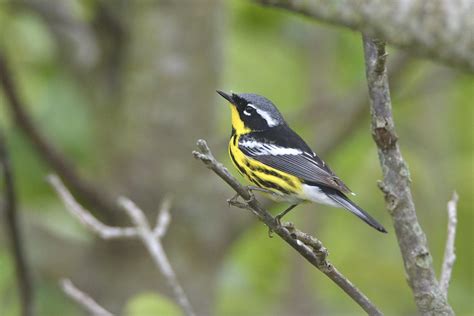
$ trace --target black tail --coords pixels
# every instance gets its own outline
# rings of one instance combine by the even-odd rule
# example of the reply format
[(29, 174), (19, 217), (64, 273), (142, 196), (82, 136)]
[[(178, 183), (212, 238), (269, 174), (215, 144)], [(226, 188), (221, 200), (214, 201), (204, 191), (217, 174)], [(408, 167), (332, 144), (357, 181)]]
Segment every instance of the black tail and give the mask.
[(358, 206), (342, 193), (334, 189), (330, 188), (321, 188), (328, 196), (330, 198), (337, 203), (357, 216), (369, 225), (381, 232), (387, 233), (386, 229), (372, 217), (362, 209)]

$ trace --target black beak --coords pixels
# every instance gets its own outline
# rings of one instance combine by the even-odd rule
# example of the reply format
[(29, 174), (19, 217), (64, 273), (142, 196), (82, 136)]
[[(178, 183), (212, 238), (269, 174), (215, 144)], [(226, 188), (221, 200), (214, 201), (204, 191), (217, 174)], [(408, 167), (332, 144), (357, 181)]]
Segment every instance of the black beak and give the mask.
[(235, 102), (233, 100), (232, 96), (222, 91), (218, 90), (216, 90), (217, 93), (225, 99), (229, 101), (230, 103), (235, 104)]

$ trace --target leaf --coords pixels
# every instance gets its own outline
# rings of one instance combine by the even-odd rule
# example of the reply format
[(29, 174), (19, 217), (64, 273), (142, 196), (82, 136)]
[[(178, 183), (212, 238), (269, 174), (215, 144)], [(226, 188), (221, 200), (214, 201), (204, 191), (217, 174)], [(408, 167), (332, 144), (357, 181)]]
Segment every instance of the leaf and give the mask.
[(155, 293), (146, 292), (137, 295), (129, 300), (126, 305), (125, 310), (125, 316), (179, 316), (183, 315), (177, 305), (169, 299), (163, 296), (159, 295)]

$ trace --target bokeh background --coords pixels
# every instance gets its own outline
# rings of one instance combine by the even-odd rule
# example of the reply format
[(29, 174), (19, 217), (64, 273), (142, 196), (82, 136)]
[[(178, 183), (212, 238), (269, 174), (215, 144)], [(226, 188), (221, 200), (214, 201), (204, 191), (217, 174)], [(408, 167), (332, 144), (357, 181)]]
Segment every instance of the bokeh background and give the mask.
[[(390, 219), (376, 183), (381, 176), (375, 145), (371, 138), (361, 36), (356, 32), (322, 24), (305, 18), (239, 0), (117, 1), (85, 0), (1, 0), (0, 5), (0, 48), (7, 58), (27, 111), (50, 141), (73, 163), (82, 176), (112, 196), (127, 195), (144, 209), (152, 221), (164, 195), (173, 195), (172, 223), (163, 243), (181, 282), (199, 315), (363, 315), (362, 311), (343, 292), (278, 238), (268, 238), (267, 229), (248, 212), (227, 207), (226, 199), (234, 192), (190, 155), (198, 138), (205, 138), (218, 158), (230, 167), (225, 147), (230, 133), (229, 108), (214, 90), (259, 93), (275, 101), (288, 121), (358, 195), (354, 199), (384, 224), (390, 234), (382, 235), (344, 211), (316, 205), (299, 206), (287, 219), (321, 239), (330, 250), (330, 260), (374, 301), (388, 315), (412, 315), (416, 313)], [(472, 315), (474, 290), (473, 251), (473, 119), (474, 81), (472, 75), (390, 49), (389, 62), (394, 113), (402, 151), (410, 168), (417, 213), (428, 238), (436, 269), (439, 273), (446, 234), (446, 204), (455, 189), (459, 194), (457, 256), (448, 298), (458, 315)], [(164, 280), (155, 269), (141, 242), (101, 241), (68, 215), (44, 177), (52, 171), (13, 121), (5, 99), (0, 92), (0, 124), (7, 138), (17, 186), (27, 258), (33, 272), (36, 307), (39, 315), (85, 315), (59, 290), (58, 279), (68, 277), (112, 312), (124, 315), (178, 315)], [(12, 316), (20, 313), (12, 258), (4, 227), (0, 231), (0, 315)], [(116, 213), (110, 221), (126, 223), (124, 214)], [(266, 203), (275, 213), (287, 205)]]

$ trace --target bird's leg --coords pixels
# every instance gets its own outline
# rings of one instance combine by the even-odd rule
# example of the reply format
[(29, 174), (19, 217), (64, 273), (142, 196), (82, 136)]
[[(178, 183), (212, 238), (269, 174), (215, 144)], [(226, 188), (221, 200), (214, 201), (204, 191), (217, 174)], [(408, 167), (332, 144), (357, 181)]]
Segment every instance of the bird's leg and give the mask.
[(249, 208), (248, 203), (249, 203), (255, 199), (251, 189), (249, 189), (249, 193), (250, 197), (248, 200), (244, 199), (244, 203), (243, 203), (239, 201), (238, 200), (241, 195), (238, 193), (235, 194), (232, 198), (228, 199), (227, 200), (228, 204), (234, 206), (245, 209), (247, 209)]
[[(277, 221), (278, 226), (281, 226), (281, 218), (289, 212), (299, 204), (294, 204), (292, 205), (291, 205), (286, 209), (282, 212), (275, 216), (275, 220)], [(273, 230), (270, 228), (269, 228), (268, 234), (271, 239), (272, 237)]]
[(238, 199), (240, 195), (237, 192), (234, 196), (228, 199), (227, 200), (227, 201), (229, 205), (233, 205), (234, 203), (238, 202)]
[(255, 186), (247, 186), (247, 189), (251, 191), (258, 191), (270, 194), (273, 194), (274, 192), (270, 190), (263, 188)]
[(281, 198), (281, 195), (271, 190), (255, 186), (247, 186), (247, 189), (251, 191), (259, 191), (271, 195), (277, 200)]
[[(252, 195), (253, 191), (258, 191), (267, 193), (271, 194), (275, 192), (273, 192), (264, 188), (262, 188), (255, 186), (247, 186), (247, 190), (248, 190), (251, 196), (251, 198), (244, 202), (250, 202), (253, 198), (254, 200), (254, 196)], [(239, 192), (238, 194), (237, 192), (232, 198), (228, 199), (227, 198), (227, 202), (231, 205), (238, 203), (238, 199), (240, 196)]]
[(294, 204), (290, 206), (282, 212), (275, 216), (275, 219), (280, 227), (281, 224), (281, 219), (294, 208), (298, 205), (296, 204)]

